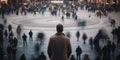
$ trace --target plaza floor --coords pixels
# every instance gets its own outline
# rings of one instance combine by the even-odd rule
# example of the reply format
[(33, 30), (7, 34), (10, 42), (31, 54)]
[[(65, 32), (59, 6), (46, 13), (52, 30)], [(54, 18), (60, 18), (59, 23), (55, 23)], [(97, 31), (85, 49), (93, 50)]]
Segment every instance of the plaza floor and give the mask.
[[(13, 14), (9, 16), (6, 15), (7, 23), (7, 24), (11, 24), (13, 27), (13, 31), (15, 35), (16, 36), (17, 36), (16, 33), (16, 29), (18, 25), (21, 25), (22, 27), (22, 34), (25, 33), (27, 34), (27, 37), (28, 35), (28, 33), (31, 29), (33, 32), (33, 41), (29, 40), (29, 37), (28, 37), (27, 42), (28, 42), (28, 46), (26, 47), (24, 47), (21, 39), (18, 39), (18, 43), (17, 52), (16, 60), (17, 60), (21, 57), (19, 56), (24, 53), (26, 55), (27, 59), (27, 60), (31, 60), (30, 59), (33, 55), (35, 56), (34, 48), (35, 44), (39, 42), (37, 39), (37, 35), (39, 32), (43, 32), (45, 35), (44, 44), (41, 48), (40, 51), (43, 51), (47, 57), (47, 60), (49, 60), (47, 53), (47, 48), (49, 40), (49, 37), (56, 33), (55, 28), (55, 26), (59, 23), (63, 24), (64, 26), (64, 33), (70, 32), (71, 36), (70, 41), (71, 41), (72, 49), (72, 54), (76, 56), (75, 50), (79, 44), (80, 46), (81, 47), (83, 52), (82, 53), (81, 58), (82, 58), (84, 54), (88, 54), (90, 56), (90, 60), (94, 60), (94, 59), (96, 56), (96, 52), (92, 49), (90, 48), (89, 43), (89, 38), (92, 37), (94, 38), (97, 33), (99, 29), (104, 29), (108, 32), (107, 33), (110, 37), (112, 40), (112, 35), (110, 34), (112, 29), (112, 27), (110, 27), (110, 25), (108, 17), (102, 16), (102, 18), (96, 17), (94, 13), (89, 13), (85, 10), (80, 10), (77, 13), (79, 22), (80, 21), (85, 20), (87, 23), (85, 27), (84, 28), (80, 26), (78, 26), (76, 21), (75, 20), (71, 18), (69, 19), (65, 17), (64, 22), (62, 22), (61, 17), (62, 13), (60, 16), (50, 16), (52, 15), (48, 12), (50, 11), (45, 12), (45, 14), (43, 15), (37, 14), (35, 17), (34, 15), (29, 13), (25, 16), (23, 15), (19, 15), (17, 16)], [(111, 12), (113, 13), (109, 13), (109, 16), (117, 21), (116, 26), (120, 25), (119, 17), (120, 17), (119, 13)], [(84, 44), (83, 43), (82, 37), (83, 33), (85, 33), (86, 33), (88, 37), (87, 41), (86, 42), (88, 43)], [(76, 31), (79, 30), (80, 32), (80, 38), (78, 42), (76, 36)], [(4, 50), (6, 50), (7, 45), (8, 41), (3, 42), (5, 43)], [(101, 42), (101, 47), (103, 47), (106, 43)], [(120, 49), (118, 49), (117, 48), (116, 53), (120, 52)], [(4, 20), (0, 19), (0, 23), (3, 23), (3, 21)], [(7, 60), (7, 54), (5, 51), (5, 56)], [(90, 19), (89, 16), (89, 15), (91, 15)], [(7, 29), (7, 25), (6, 28), (4, 29)]]

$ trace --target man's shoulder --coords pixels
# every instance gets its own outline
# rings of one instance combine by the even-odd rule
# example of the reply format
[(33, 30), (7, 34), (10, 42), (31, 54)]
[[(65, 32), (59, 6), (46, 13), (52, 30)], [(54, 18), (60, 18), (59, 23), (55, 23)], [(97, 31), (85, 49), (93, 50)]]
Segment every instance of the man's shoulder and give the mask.
[(52, 39), (56, 38), (55, 34), (51, 36), (50, 35), (50, 39)]
[[(59, 36), (60, 38), (60, 36), (55, 34), (50, 37), (51, 38), (57, 38)], [(63, 35), (61, 35), (62, 38), (69, 39), (67, 36)]]

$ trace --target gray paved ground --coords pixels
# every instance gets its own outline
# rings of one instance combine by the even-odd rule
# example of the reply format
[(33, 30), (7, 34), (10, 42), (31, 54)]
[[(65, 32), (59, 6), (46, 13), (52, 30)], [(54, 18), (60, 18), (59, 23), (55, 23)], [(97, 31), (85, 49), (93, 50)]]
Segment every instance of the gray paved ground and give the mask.
[[(30, 41), (28, 37), (28, 47), (23, 47), (23, 44), (21, 39), (17, 40), (19, 41), (18, 43), (18, 47), (16, 59), (17, 60), (19, 59), (21, 54), (25, 53), (25, 54), (27, 58), (27, 60), (30, 60), (30, 57), (34, 55), (35, 57), (34, 47), (37, 42), (40, 42), (36, 40), (37, 33), (42, 32), (46, 33), (45, 34), (44, 44), (41, 49), (41, 51), (43, 51), (47, 57), (48, 57), (47, 52), (47, 48), (49, 40), (49, 37), (56, 33), (55, 28), (55, 27), (58, 23), (62, 23), (64, 26), (64, 33), (69, 32), (71, 33), (71, 37), (70, 39), (72, 46), (72, 54), (75, 55), (76, 55), (75, 50), (78, 45), (82, 48), (83, 52), (81, 56), (81, 58), (84, 54), (88, 54), (90, 55), (90, 59), (93, 60), (96, 56), (96, 52), (90, 48), (89, 43), (88, 45), (88, 41), (90, 37), (94, 37), (97, 33), (99, 29), (103, 28), (107, 30), (107, 32), (111, 39), (112, 39), (112, 35), (110, 33), (112, 28), (110, 26), (109, 22), (108, 17), (104, 17), (104, 15), (101, 19), (97, 17), (96, 17), (94, 13), (90, 13), (86, 12), (88, 11), (83, 10), (79, 10), (77, 13), (78, 17), (78, 19), (82, 20), (86, 20), (87, 21), (87, 25), (84, 28), (77, 26), (77, 22), (75, 21), (71, 18), (69, 19), (65, 18), (64, 24), (61, 20), (61, 17), (57, 16), (58, 17), (53, 16), (52, 17), (48, 11), (46, 11), (44, 16), (38, 14), (37, 16), (33, 16), (33, 14), (28, 14), (27, 16), (21, 15), (17, 16), (13, 14), (14, 15), (6, 16), (8, 24), (11, 24), (13, 27), (13, 31), (16, 37), (16, 31), (15, 31), (18, 24), (22, 25), (22, 34), (25, 33), (28, 35), (28, 33), (30, 30), (30, 29), (34, 32), (33, 38), (34, 36), (33, 41)], [(109, 13), (109, 17), (110, 16), (116, 20), (117, 22), (117, 26), (120, 25), (119, 21), (120, 23), (119, 17), (120, 17), (119, 13), (116, 13), (112, 12), (114, 13)], [(86, 33), (88, 37), (87, 42), (87, 44), (83, 44), (82, 35), (84, 33)], [(80, 32), (80, 40), (78, 43), (75, 35), (75, 34), (78, 29)], [(100, 42), (101, 46), (101, 47), (105, 45), (107, 43)], [(5, 48), (3, 49), (6, 49), (7, 43), (9, 42), (5, 41)], [(3, 23), (2, 19), (0, 19), (0, 23)], [(7, 60), (7, 53), (5, 53), (5, 56)], [(89, 13), (91, 16), (91, 18), (87, 17), (89, 16)], [(119, 50), (115, 51), (118, 53), (118, 51), (120, 52)], [(50, 58), (48, 58), (46, 58), (48, 59)], [(6, 28), (7, 30), (7, 27)]]

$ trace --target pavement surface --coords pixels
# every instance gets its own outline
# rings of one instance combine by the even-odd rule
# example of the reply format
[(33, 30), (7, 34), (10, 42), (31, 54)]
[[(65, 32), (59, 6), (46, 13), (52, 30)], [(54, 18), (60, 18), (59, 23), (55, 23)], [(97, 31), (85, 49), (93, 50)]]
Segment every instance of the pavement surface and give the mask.
[[(64, 22), (61, 20), (61, 16), (62, 14), (59, 16), (50, 16), (52, 15), (48, 12), (50, 11), (46, 11), (44, 15), (37, 14), (35, 17), (33, 14), (29, 13), (25, 16), (23, 15), (19, 15), (17, 16), (14, 14), (7, 16), (9, 15), (6, 15), (7, 23), (7, 25), (5, 27), (6, 30), (7, 28), (8, 23), (9, 24), (11, 24), (13, 28), (13, 30), (14, 36), (18, 36), (16, 34), (16, 29), (18, 25), (21, 25), (22, 27), (22, 34), (25, 33), (26, 33), (28, 37), (27, 41), (29, 46), (25, 47), (23, 45), (22, 39), (18, 39), (18, 43), (17, 50), (16, 60), (19, 60), (20, 56), (20, 55), (24, 53), (27, 59), (28, 60), (30, 60), (32, 56), (36, 57), (35, 50), (34, 52), (34, 47), (36, 43), (40, 43), (39, 42), (37, 38), (37, 34), (40, 32), (43, 32), (45, 35), (44, 43), (41, 48), (39, 54), (43, 51), (47, 57), (47, 60), (49, 60), (47, 52), (47, 48), (50, 36), (54, 35), (56, 32), (55, 26), (59, 23), (63, 24), (64, 26), (64, 33), (70, 32), (71, 36), (70, 41), (71, 41), (72, 49), (72, 54), (75, 55), (75, 59), (76, 57), (75, 49), (76, 49), (79, 44), (80, 46), (81, 47), (83, 52), (82, 51), (81, 60), (84, 54), (88, 54), (90, 58), (90, 60), (94, 60), (96, 56), (96, 54), (95, 50), (90, 48), (89, 43), (89, 38), (92, 37), (94, 38), (97, 33), (99, 29), (105, 29), (107, 34), (108, 34), (111, 40), (112, 40), (112, 36), (111, 33), (112, 27), (110, 25), (108, 17), (102, 16), (102, 18), (96, 17), (94, 13), (90, 13), (85, 10), (80, 10), (77, 12), (78, 18), (78, 20), (81, 21), (85, 20), (86, 22), (86, 26), (84, 27), (78, 26), (77, 23), (79, 21), (75, 21), (75, 20), (71, 18), (69, 19), (65, 17)], [(120, 19), (119, 21), (120, 14), (119, 16), (120, 12), (117, 13), (113, 12), (108, 14), (109, 16), (110, 17), (116, 20), (116, 22), (117, 20), (116, 27), (120, 25)], [(87, 41), (86, 39), (86, 44), (83, 44), (82, 36), (84, 32), (85, 33), (86, 33), (88, 37)], [(5, 49), (5, 58), (6, 56), (5, 60), (9, 59), (7, 57), (6, 48), (8, 43), (9, 42), (5, 40), (4, 51)], [(28, 34), (28, 33), (31, 29), (33, 32), (33, 40), (30, 40)], [(76, 31), (79, 30), (80, 32), (80, 38), (78, 42), (76, 36)], [(106, 43), (107, 42), (100, 42), (101, 47), (103, 47)], [(116, 52), (116, 56), (119, 51), (120, 54), (120, 49), (117, 49)], [(0, 19), (0, 23), (3, 23), (3, 19)], [(114, 59), (115, 55), (112, 59), (114, 60), (115, 58)], [(90, 19), (89, 16), (89, 15), (91, 15)]]

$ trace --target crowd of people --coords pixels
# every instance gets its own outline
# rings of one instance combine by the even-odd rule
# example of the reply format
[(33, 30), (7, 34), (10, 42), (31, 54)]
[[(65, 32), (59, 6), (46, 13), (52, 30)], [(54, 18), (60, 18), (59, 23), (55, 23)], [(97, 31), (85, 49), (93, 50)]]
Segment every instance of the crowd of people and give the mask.
[[(22, 5), (13, 6), (3, 5), (0, 10), (2, 15), (2, 18), (6, 18), (3, 16), (6, 14), (14, 14), (18, 15), (20, 14), (19, 11), (24, 15), (27, 15), (27, 13), (33, 13), (33, 15), (36, 15), (36, 12), (38, 12), (43, 15), (47, 8), (50, 12), (52, 16), (56, 16), (60, 14), (59, 12), (62, 12), (62, 19), (64, 22), (64, 16), (65, 14), (67, 18), (73, 17), (76, 21), (77, 19), (77, 14), (76, 14), (79, 8), (82, 10), (84, 8), (90, 12), (94, 12), (94, 14), (96, 10), (103, 13), (106, 17), (107, 16), (106, 11), (110, 12), (113, 11), (117, 12), (120, 11), (120, 9), (117, 7), (120, 7), (120, 5), (119, 4), (107, 5), (106, 4), (103, 8), (103, 4), (96, 4), (99, 6), (97, 7), (95, 3), (86, 3), (88, 4), (75, 2), (74, 1), (75, 5), (72, 5), (72, 3), (66, 3), (65, 6), (62, 4), (54, 4), (46, 2), (41, 2), (43, 3), (30, 3), (27, 5)], [(109, 37), (109, 36), (104, 33), (104, 29), (99, 30), (95, 37), (90, 37), (89, 39), (86, 33), (83, 33), (83, 35), (81, 35), (79, 30), (77, 30), (75, 36), (76, 34), (77, 42), (81, 41), (80, 40), (80, 36), (82, 36), (83, 44), (87, 44), (86, 41), (86, 40), (90, 40), (89, 41), (90, 48), (96, 52), (97, 52), (95, 60), (111, 60), (113, 59), (112, 56), (115, 56), (115, 52), (118, 47), (119, 49), (120, 43), (120, 27), (116, 28), (113, 28), (112, 32), (111, 33), (113, 36), (112, 42)], [(57, 32), (56, 34), (51, 37), (50, 38), (47, 51), (48, 55), (51, 60), (66, 60), (70, 59), (71, 60), (90, 60), (90, 58), (88, 54), (84, 54), (82, 59), (81, 56), (81, 55), (83, 52), (82, 48), (79, 46), (77, 46), (75, 51), (76, 53), (76, 55), (70, 54), (73, 52), (71, 48), (71, 39), (70, 41), (71, 35), (69, 31), (67, 34), (64, 34), (63, 31), (63, 26), (62, 24), (58, 24), (56, 28)], [(5, 28), (7, 23), (6, 24), (6, 20), (4, 20), (4, 25), (2, 24), (0, 24), (0, 60), (4, 60), (5, 59), (4, 54), (5, 56), (5, 50), (4, 52), (5, 48), (7, 51), (8, 60), (16, 60), (17, 46), (19, 42), (18, 40), (20, 39), (23, 40), (23, 46), (26, 47), (28, 46), (27, 39), (28, 38), (26, 33), (23, 33), (22, 35), (22, 30), (21, 25), (18, 25), (16, 29), (16, 32), (17, 36), (15, 36), (15, 31), (14, 33), (12, 29), (12, 25), (8, 24), (7, 29)], [(47, 58), (43, 51), (37, 58), (31, 58), (31, 60), (47, 60)], [(100, 44), (99, 44), (101, 40), (107, 41), (105, 42), (107, 43), (104, 47), (100, 47)], [(32, 30), (30, 30), (28, 34), (30, 39), (33, 40), (33, 34), (34, 34)], [(22, 54), (19, 60), (27, 60), (25, 54)], [(4, 49), (4, 42), (7, 41), (8, 41), (8, 45), (6, 49), (5, 47)], [(120, 60), (120, 54), (119, 55), (118, 54), (114, 60)], [(40, 44), (36, 45), (36, 50), (39, 50), (39, 45)], [(115, 23), (111, 22), (112, 25), (110, 26), (114, 27)], [(42, 37), (39, 34), (40, 38), (40, 39), (44, 36), (43, 35), (42, 33)], [(100, 12), (100, 16), (101, 18), (101, 14)]]
[(111, 12), (113, 11), (118, 12), (120, 11), (119, 7), (120, 9), (120, 5), (119, 3), (117, 4), (111, 4), (97, 3), (82, 2), (78, 2), (74, 1), (76, 2), (72, 2), (60, 3), (56, 4), (49, 2), (32, 2), (25, 4), (27, 5), (21, 4), (13, 5), (1, 4), (0, 12), (3, 18), (4, 18), (5, 13), (7, 15), (14, 14), (18, 15), (22, 14), (23, 15), (27, 15), (27, 13), (31, 13), (35, 15), (36, 15), (36, 11), (37, 12), (40, 14), (44, 15), (44, 11), (45, 13), (47, 9), (50, 11), (51, 15), (55, 16), (60, 15), (60, 12), (62, 12), (62, 14), (69, 18), (70, 16), (75, 18), (75, 19), (77, 18), (77, 14), (76, 13), (79, 9), (82, 10), (88, 10), (88, 12), (93, 12), (97, 14), (97, 16), (101, 16), (103, 15), (107, 16), (107, 12)]
[[(111, 33), (113, 36), (112, 42), (109, 37), (104, 31), (104, 29), (99, 30), (95, 37), (92, 37), (88, 39), (87, 35), (85, 34), (87, 33), (83, 33), (83, 35), (80, 35), (80, 31), (78, 30), (77, 29), (76, 34), (77, 42), (79, 42), (80, 38), (80, 36), (82, 36), (83, 44), (86, 44), (86, 40), (89, 40), (89, 44), (91, 49), (96, 51), (97, 53), (97, 58), (96, 56), (95, 60), (110, 60), (114, 58), (110, 57), (115, 55), (116, 48), (117, 49), (120, 45), (120, 40), (119, 36), (120, 32), (119, 33), (120, 29), (119, 27), (114, 29), (111, 32)], [(76, 55), (71, 55), (72, 50), (71, 47), (70, 40), (68, 40), (72, 37), (71, 36), (70, 32), (66, 33), (67, 34), (62, 33), (63, 29), (63, 28), (62, 24), (60, 28), (58, 24), (58, 26), (56, 30), (59, 32), (54, 35), (57, 35), (53, 37), (53, 35), (50, 39), (48, 47), (48, 55), (51, 60), (54, 59), (60, 60), (64, 60), (64, 59), (61, 58), (66, 58), (65, 60), (67, 60), (69, 57), (70, 59), (71, 60), (78, 60), (82, 59), (81, 56), (82, 52), (82, 48), (78, 45), (78, 47), (76, 47)], [(8, 41), (8, 45), (6, 49), (7, 50), (8, 60), (16, 60), (17, 46), (19, 42), (18, 41), (21, 37), (23, 41), (23, 46), (26, 47), (28, 46), (27, 41), (27, 35), (25, 33), (21, 34), (22, 29), (21, 26), (18, 25), (17, 30), (16, 28), (16, 32), (17, 36), (14, 36), (14, 34), (12, 30), (12, 27), (9, 23), (8, 28), (9, 29), (5, 29), (4, 25), (0, 24), (0, 51), (1, 49), (0, 54), (0, 59), (4, 60), (4, 54), (5, 52), (3, 48), (4, 48), (4, 41)], [(41, 55), (37, 54), (40, 55), (36, 58), (32, 58), (32, 60), (46, 60), (47, 58), (45, 54), (43, 53), (45, 52), (41, 52)], [(102, 41), (107, 43), (104, 47), (100, 47), (100, 41)], [(33, 33), (31, 29), (28, 34), (31, 39), (33, 38)], [(21, 54), (20, 60), (26, 60), (25, 54), (23, 54), (22, 56)], [(85, 58), (83, 58), (83, 60), (85, 59), (90, 60), (89, 55), (87, 54), (85, 54)], [(120, 56), (119, 54), (116, 58), (116, 60), (119, 60), (120, 59), (119, 56)], [(41, 38), (43, 37), (42, 35), (44, 34), (40, 33), (39, 37)], [(38, 51), (39, 49), (39, 43), (36, 48)], [(61, 41), (61, 39), (64, 40), (64, 39), (68, 41)], [(53, 55), (53, 56), (52, 58), (52, 54), (56, 54), (58, 55)], [(65, 50), (68, 50), (66, 54)], [(64, 53), (62, 56), (61, 53)], [(64, 43), (62, 42), (67, 42), (65, 43)], [(65, 54), (66, 56), (66, 57), (64, 56)], [(59, 42), (57, 41), (60, 40)], [(60, 53), (57, 52), (59, 51)], [(66, 37), (63, 37), (64, 36)], [(54, 45), (55, 44), (57, 45)], [(65, 44), (65, 47), (64, 45)], [(67, 44), (69, 45), (66, 45)], [(59, 55), (61, 56), (58, 56)], [(65, 57), (62, 57), (63, 56)]]

